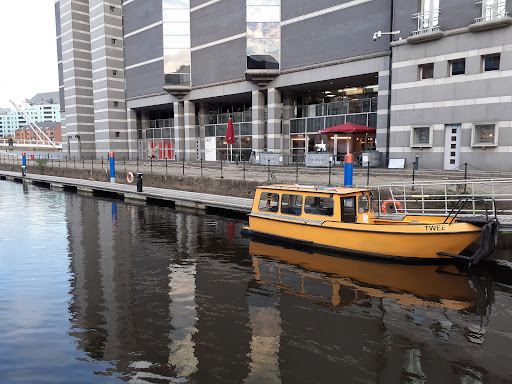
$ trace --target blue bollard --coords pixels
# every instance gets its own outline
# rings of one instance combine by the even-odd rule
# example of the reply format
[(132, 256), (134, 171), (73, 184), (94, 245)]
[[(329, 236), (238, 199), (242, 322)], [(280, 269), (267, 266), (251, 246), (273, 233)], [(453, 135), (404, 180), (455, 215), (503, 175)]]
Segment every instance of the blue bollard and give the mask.
[(110, 181), (111, 183), (115, 183), (115, 163), (114, 152), (110, 152)]
[(344, 170), (344, 187), (351, 187), (353, 184), (353, 165), (354, 157), (352, 154), (348, 153), (345, 155)]

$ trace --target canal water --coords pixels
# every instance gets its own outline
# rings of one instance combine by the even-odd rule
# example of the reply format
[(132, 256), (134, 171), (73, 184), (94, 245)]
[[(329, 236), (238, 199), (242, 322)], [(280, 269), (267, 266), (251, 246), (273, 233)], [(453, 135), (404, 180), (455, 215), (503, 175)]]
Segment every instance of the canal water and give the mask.
[(496, 260), (470, 270), (449, 266), (406, 266), (313, 254), (272, 244), (252, 242), (239, 235), (245, 221), (170, 209), (166, 207), (129, 205), (122, 202), (9, 182), (0, 180), (0, 383), (453, 383), (512, 383), (512, 259), (506, 237)]

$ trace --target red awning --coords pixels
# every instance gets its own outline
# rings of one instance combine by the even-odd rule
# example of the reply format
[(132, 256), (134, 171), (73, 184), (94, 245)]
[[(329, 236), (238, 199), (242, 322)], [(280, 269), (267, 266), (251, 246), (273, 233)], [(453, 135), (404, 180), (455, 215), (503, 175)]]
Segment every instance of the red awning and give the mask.
[(328, 128), (318, 131), (319, 134), (338, 133), (375, 133), (377, 129), (351, 123), (346, 123), (348, 124), (344, 124)]

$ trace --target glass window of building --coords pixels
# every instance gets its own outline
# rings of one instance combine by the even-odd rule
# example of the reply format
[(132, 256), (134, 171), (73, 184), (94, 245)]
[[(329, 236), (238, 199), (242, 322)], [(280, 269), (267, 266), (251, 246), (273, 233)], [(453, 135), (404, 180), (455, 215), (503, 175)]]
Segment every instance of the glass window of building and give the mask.
[(412, 130), (411, 146), (416, 147), (426, 147), (431, 146), (431, 127), (413, 127)]
[(422, 13), (422, 29), (428, 31), (433, 30), (437, 28), (439, 24), (439, 0), (422, 0), (422, 7), (421, 11)]
[(433, 78), (434, 72), (434, 64), (432, 63), (427, 63), (429, 64), (424, 64), (419, 66), (419, 78), (420, 80), (429, 79)]
[(163, 29), (165, 85), (190, 86), (191, 59), (190, 26), (190, 0), (162, 0), (163, 14)]
[(450, 62), (450, 71), (452, 76), (456, 75), (465, 74), (465, 59), (457, 59), (459, 60), (454, 60)]
[(474, 124), (473, 137), (472, 144), (475, 146), (493, 146), (497, 144), (497, 139), (496, 124)]
[(500, 54), (496, 54), (494, 55), (484, 56), (483, 59), (483, 66), (484, 71), (488, 71), (499, 70), (500, 68)]
[(247, 59), (247, 69), (279, 69), (280, 55), (280, 31), (281, 13), (280, 0), (246, 0), (247, 41), (247, 47), (246, 51)]

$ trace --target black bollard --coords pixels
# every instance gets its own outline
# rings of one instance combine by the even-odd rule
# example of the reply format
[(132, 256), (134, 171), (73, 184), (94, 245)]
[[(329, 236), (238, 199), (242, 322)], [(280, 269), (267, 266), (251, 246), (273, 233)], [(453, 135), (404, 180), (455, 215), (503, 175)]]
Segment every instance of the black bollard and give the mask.
[(268, 182), (270, 182), (270, 159), (268, 159), (267, 167), (268, 169)]
[(137, 192), (142, 192), (143, 190), (143, 174), (141, 173), (137, 173)]
[(203, 160), (201, 157), (200, 161), (200, 165), (201, 177), (203, 177)]
[(329, 179), (328, 186), (331, 186), (331, 161), (329, 161)]
[(246, 161), (243, 161), (243, 178), (245, 181), (246, 175)]
[(182, 161), (182, 174), (184, 177), (185, 173), (185, 156), (183, 156)]
[(416, 162), (413, 162), (413, 166), (412, 181), (412, 188), (413, 192), (415, 190), (414, 185), (415, 180), (415, 176)]
[(151, 157), (150, 160), (150, 171), (151, 175), (153, 172), (153, 168), (152, 170), (153, 166), (153, 157)]
[(467, 169), (468, 163), (465, 163), (465, 167), (464, 180), (466, 181), (464, 185), (464, 193), (468, 192), (467, 191)]
[(165, 161), (166, 175), (168, 175), (168, 159), (166, 156)]
[(369, 186), (370, 174), (370, 161), (368, 161), (367, 164), (367, 186)]
[(223, 176), (223, 162), (221, 157), (220, 163), (221, 169), (220, 167), (221, 173), (220, 179), (221, 177), (221, 179), (225, 178)]
[(298, 168), (298, 159), (296, 159), (296, 184), (298, 184), (299, 171)]

